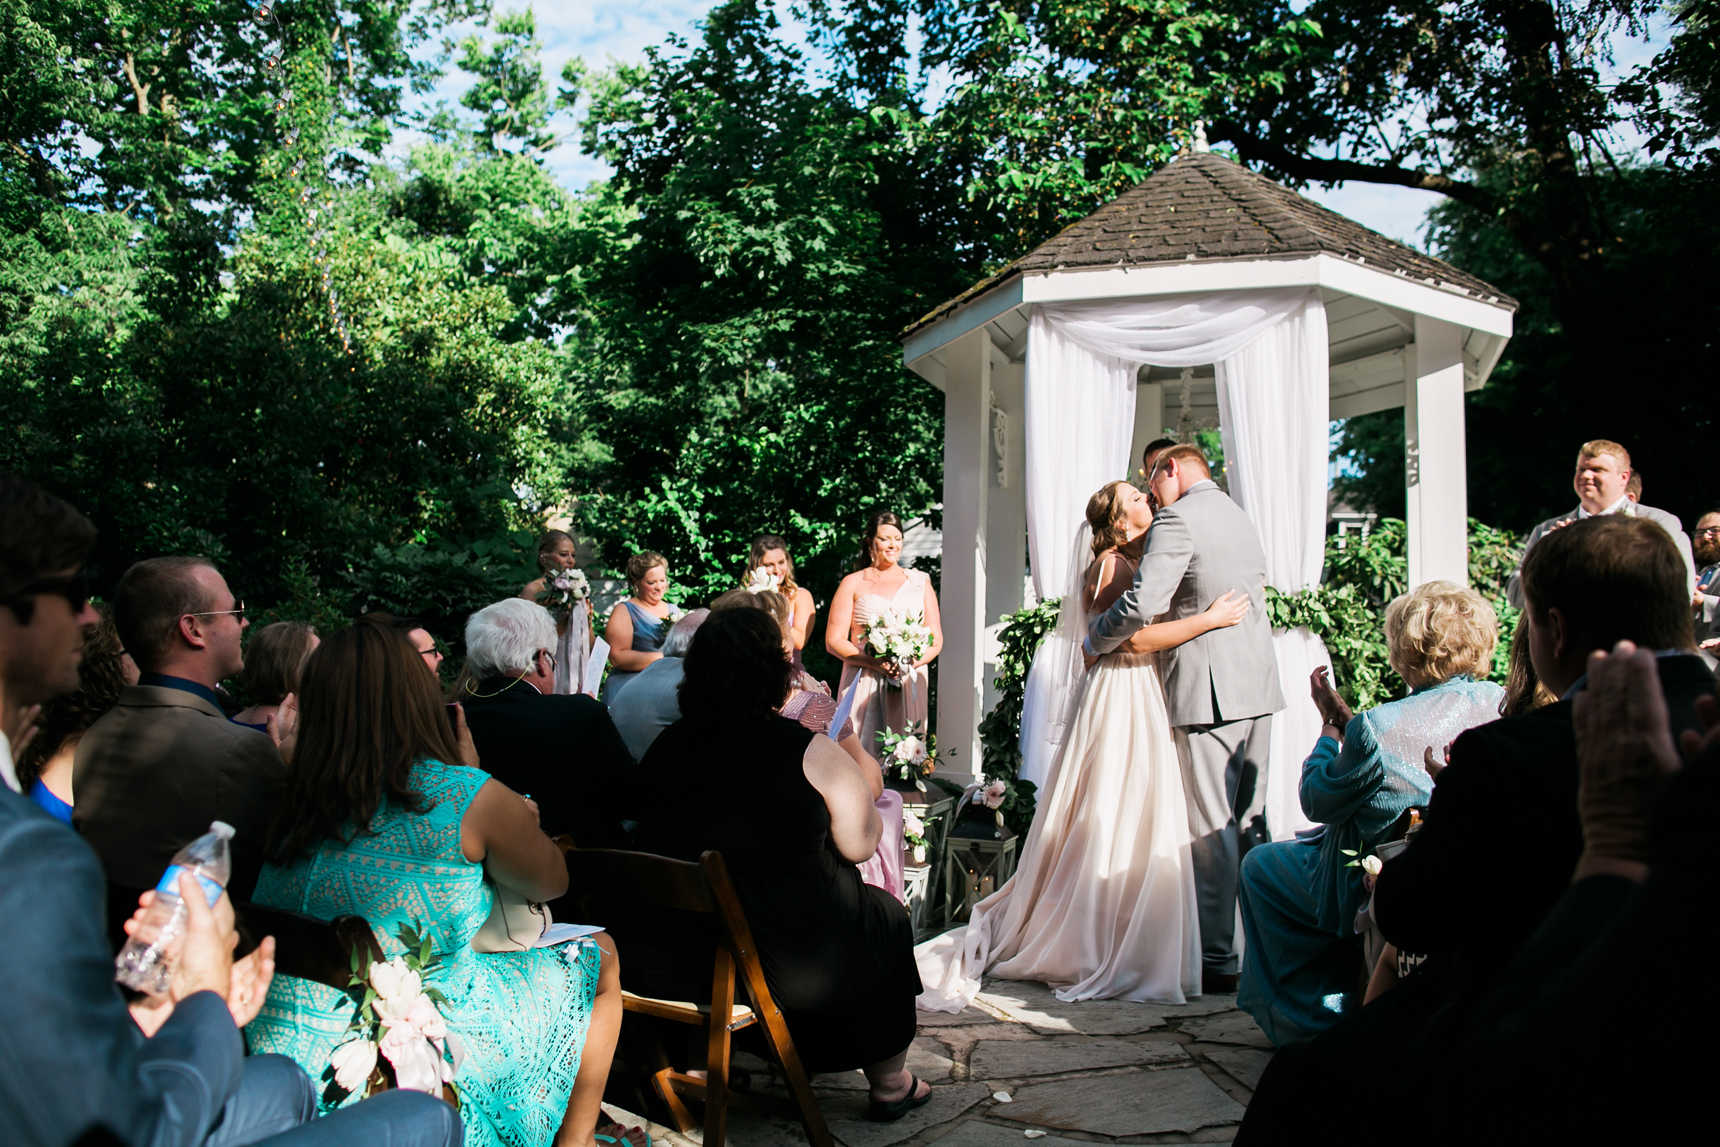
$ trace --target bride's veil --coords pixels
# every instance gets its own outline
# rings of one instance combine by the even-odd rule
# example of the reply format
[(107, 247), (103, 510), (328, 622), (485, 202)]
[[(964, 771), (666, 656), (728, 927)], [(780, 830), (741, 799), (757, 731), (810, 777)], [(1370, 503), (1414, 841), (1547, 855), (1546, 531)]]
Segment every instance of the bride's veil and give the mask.
[(1081, 648), (1087, 633), (1087, 617), (1083, 602), (1085, 573), (1091, 561), (1091, 527), (1084, 520), (1077, 531), (1068, 565), (1069, 583), (1062, 599), (1057, 627), (1044, 638), (1034, 656), (1025, 686), (1019, 740), (1022, 761), (1018, 775), (1043, 789), (1074, 708), (1085, 669)]

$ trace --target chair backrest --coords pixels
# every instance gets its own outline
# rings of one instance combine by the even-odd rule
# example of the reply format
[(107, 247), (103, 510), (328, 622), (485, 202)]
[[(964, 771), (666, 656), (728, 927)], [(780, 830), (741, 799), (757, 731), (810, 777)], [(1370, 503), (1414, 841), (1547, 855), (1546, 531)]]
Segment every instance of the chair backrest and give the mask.
[(355, 948), (364, 951), (374, 963), (385, 958), (373, 931), (361, 916), (343, 916), (327, 922), (297, 913), (241, 901), (234, 907), (242, 928), (242, 948), (253, 949), (263, 936), (272, 935), (276, 938), (276, 969), (278, 973), (327, 985), (344, 991), (351, 985), (351, 956)]
[(721, 857), (709, 851), (698, 862), (681, 861), (648, 853), (614, 850), (570, 848), (565, 853), (570, 879), (568, 896), (598, 896), (604, 899), (634, 902), (704, 914), (719, 914), (721, 910), (712, 890), (704, 865), (704, 857)]

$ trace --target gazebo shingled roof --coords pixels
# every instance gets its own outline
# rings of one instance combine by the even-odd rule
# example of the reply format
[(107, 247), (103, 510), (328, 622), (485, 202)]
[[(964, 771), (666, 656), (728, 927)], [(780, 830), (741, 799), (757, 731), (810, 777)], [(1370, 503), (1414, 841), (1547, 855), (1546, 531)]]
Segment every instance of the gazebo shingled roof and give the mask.
[(1122, 195), (913, 323), (901, 333), (904, 338), (1014, 275), (1201, 260), (1252, 259), (1322, 252), (1517, 310), (1518, 302), (1491, 285), (1447, 263), (1373, 231), (1217, 154), (1191, 153), (1180, 156)]

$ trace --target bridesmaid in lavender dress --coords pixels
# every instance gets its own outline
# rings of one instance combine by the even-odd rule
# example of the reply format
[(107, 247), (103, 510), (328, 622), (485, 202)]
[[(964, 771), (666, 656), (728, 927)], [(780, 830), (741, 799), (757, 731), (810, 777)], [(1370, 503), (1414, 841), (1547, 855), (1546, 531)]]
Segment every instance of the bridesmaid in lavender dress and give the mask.
[[(927, 720), (929, 675), (926, 666), (938, 656), (943, 642), (937, 599), (926, 574), (899, 566), (903, 542), (903, 525), (899, 516), (886, 511), (873, 514), (868, 523), (854, 572), (843, 579), (833, 597), (826, 632), (826, 650), (845, 663), (838, 696), (845, 696), (852, 685), (856, 690), (850, 716), (868, 752), (878, 753), (878, 735), (887, 730), (905, 732), (910, 724), (921, 724)], [(863, 650), (865, 626), (888, 609), (904, 616), (918, 614), (934, 636), (931, 648), (913, 665), (882, 661)]]

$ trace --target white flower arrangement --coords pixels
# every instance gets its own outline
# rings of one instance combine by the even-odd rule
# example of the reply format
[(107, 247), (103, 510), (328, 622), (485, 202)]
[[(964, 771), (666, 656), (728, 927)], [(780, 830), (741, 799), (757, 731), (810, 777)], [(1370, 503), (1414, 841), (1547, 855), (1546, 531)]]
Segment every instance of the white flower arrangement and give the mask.
[(886, 609), (866, 625), (863, 637), (866, 649), (877, 658), (907, 668), (916, 666), (925, 653), (931, 649), (934, 641), (932, 630), (925, 625), (920, 614), (903, 614), (891, 609)]
[(742, 586), (750, 593), (755, 594), (767, 592), (780, 592), (781, 579), (769, 572), (766, 568), (760, 566), (752, 569), (749, 574), (747, 582)]
[(921, 778), (935, 769), (935, 737), (925, 732), (924, 723), (910, 724), (905, 732), (899, 733), (891, 729), (886, 729), (876, 734), (880, 744), (880, 758), (886, 774), (894, 775), (905, 781), (914, 781), (921, 792), (926, 790)]
[(590, 599), (591, 590), (588, 579), (582, 570), (573, 568), (546, 571), (544, 578), (544, 587), (537, 595), (536, 600), (560, 620), (565, 619), (577, 603)]
[(457, 1039), (449, 1030), (438, 1007), (448, 1001), (436, 988), (424, 986), (424, 974), (441, 961), (431, 950), (430, 938), (402, 923), (398, 935), (407, 952), (384, 962), (364, 962), (359, 950), (354, 950), (351, 989), (363, 993), (350, 1029), (358, 1033), (355, 1038), (335, 1048), (324, 1076), (347, 1094), (365, 1089), (378, 1065), (379, 1054), (389, 1062), (399, 1088), (440, 1095), (444, 1084), (452, 1083), (463, 1055)]
[(925, 824), (921, 817), (911, 808), (903, 807), (903, 832), (904, 840), (912, 850), (915, 864), (925, 864), (928, 845), (925, 836)]
[(988, 809), (996, 810), (1003, 804), (1008, 792), (1005, 782), (1001, 779), (993, 779), (978, 793), (976, 799)]

